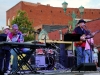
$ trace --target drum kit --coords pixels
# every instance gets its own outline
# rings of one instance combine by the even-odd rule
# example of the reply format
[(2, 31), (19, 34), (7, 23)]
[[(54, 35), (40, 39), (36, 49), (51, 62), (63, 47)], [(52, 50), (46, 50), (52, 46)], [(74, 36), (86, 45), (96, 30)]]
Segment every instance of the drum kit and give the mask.
[[(59, 54), (60, 48), (57, 46), (61, 43), (68, 43), (68, 44), (71, 42), (57, 41), (53, 41), (47, 40), (49, 41), (45, 40), (46, 44), (46, 47), (40, 47), (36, 49), (35, 48), (35, 53), (34, 51), (29, 61), (32, 66), (37, 70), (53, 70), (57, 69), (55, 70), (59, 69), (57, 70), (61, 69), (65, 69), (64, 65), (63, 67), (62, 64), (59, 63), (60, 52)], [(44, 42), (41, 40), (41, 41), (39, 40), (40, 42)]]
[[(59, 60), (57, 59), (59, 55), (59, 53), (56, 48), (53, 48), (49, 47), (47, 48), (37, 48), (35, 51), (35, 53), (33, 53), (34, 61), (35, 68), (43, 69), (48, 70), (52, 70), (53, 69), (56, 62), (57, 61)], [(32, 57), (32, 59), (33, 59), (33, 58)]]
[(43, 68), (50, 69), (54, 66), (55, 57), (55, 53), (53, 49), (45, 48), (38, 48), (40, 49), (36, 49), (35, 58), (35, 66), (39, 68)]

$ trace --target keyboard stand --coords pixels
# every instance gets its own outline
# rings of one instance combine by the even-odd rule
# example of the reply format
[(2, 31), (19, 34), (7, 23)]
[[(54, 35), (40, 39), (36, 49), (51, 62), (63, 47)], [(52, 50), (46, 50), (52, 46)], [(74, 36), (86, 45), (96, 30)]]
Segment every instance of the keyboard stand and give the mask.
[[(0, 42), (0, 47), (5, 46), (7, 46), (12, 47), (10, 48), (14, 50), (21, 60), (23, 60), (23, 62), (21, 64), (18, 62), (19, 65), (17, 70), (9, 75), (16, 75), (17, 72), (20, 71), (21, 67), (22, 69), (23, 64), (24, 64), (28, 67), (31, 72), (31, 73), (35, 73), (36, 74), (37, 73), (35, 69), (31, 66), (32, 65), (28, 63), (28, 62), (24, 57), (20, 49), (19, 51), (19, 48), (30, 48), (32, 52), (30, 53), (33, 53), (37, 48), (42, 47), (46, 47), (46, 39), (44, 44), (39, 44), (25, 43), (11, 42)], [(25, 73), (25, 72), (24, 71), (24, 73)]]
[[(22, 63), (18, 62), (19, 65), (18, 65), (18, 69), (15, 70), (15, 72), (13, 72), (13, 74), (16, 74), (18, 71), (20, 71), (20, 69), (24, 69), (22, 68), (23, 64), (26, 65), (29, 69), (31, 71), (31, 73), (36, 73), (35, 69), (33, 69), (33, 67), (31, 66), (31, 64), (29, 64), (29, 62), (24, 57), (22, 52), (18, 48), (13, 48), (13, 49), (22, 61)], [(32, 54), (35, 49), (34, 50), (32, 50)], [(23, 71), (25, 71), (23, 70)], [(24, 73), (25, 73), (25, 72)]]

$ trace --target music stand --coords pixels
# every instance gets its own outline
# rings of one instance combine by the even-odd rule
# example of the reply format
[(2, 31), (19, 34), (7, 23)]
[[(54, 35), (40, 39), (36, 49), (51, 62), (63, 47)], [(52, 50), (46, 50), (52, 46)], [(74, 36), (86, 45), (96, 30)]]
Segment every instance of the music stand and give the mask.
[[(74, 45), (73, 46), (74, 42), (80, 41), (80, 39), (81, 35), (79, 34), (66, 33), (64, 36), (64, 41), (71, 41), (72, 43), (72, 51), (74, 56), (73, 61), (75, 63), (76, 55), (75, 57), (74, 47), (73, 49)], [(75, 67), (75, 64), (74, 65), (72, 68)]]
[(75, 42), (76, 41), (80, 41), (80, 36), (82, 35), (78, 34), (76, 34), (68, 33), (64, 35), (64, 41), (74, 41)]
[(73, 47), (73, 42), (80, 41), (80, 39), (81, 35), (79, 34), (66, 33), (64, 36), (64, 41), (72, 41), (72, 49), (74, 52)]

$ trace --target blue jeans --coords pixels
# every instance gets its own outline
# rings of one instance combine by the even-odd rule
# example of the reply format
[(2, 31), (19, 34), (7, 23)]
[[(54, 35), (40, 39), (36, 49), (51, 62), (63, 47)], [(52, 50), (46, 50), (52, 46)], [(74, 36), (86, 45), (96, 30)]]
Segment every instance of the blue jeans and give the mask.
[[(10, 55), (11, 55), (9, 50), (6, 50), (0, 49), (0, 71), (3, 70), (4, 70), (5, 73), (8, 69), (10, 60)], [(4, 64), (3, 65), (3, 63), (4, 63)]]
[[(11, 55), (13, 55), (12, 68), (12, 72), (14, 72), (18, 67), (18, 58), (16, 53), (12, 48), (11, 50)], [(16, 51), (17, 51), (17, 50), (16, 49)]]
[[(12, 72), (16, 72), (15, 71), (18, 67), (18, 56), (14, 50), (12, 48), (11, 51), (11, 55), (13, 55), (12, 68)], [(31, 56), (32, 52), (28, 49), (26, 48), (21, 51), (25, 54), (26, 54), (25, 58), (27, 62)], [(17, 51), (17, 50), (16, 49), (16, 51)]]
[(92, 64), (92, 50), (88, 49), (90, 50), (84, 50), (85, 59), (85, 63), (90, 63), (91, 62)]
[(80, 47), (79, 45), (77, 48), (76, 46), (76, 50), (77, 62), (77, 66), (81, 64), (82, 63), (84, 63), (84, 48)]

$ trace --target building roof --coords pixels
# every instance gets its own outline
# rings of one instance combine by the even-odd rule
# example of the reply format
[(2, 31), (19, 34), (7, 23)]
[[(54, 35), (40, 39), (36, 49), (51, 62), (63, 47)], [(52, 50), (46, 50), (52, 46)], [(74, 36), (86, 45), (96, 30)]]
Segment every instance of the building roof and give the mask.
[(43, 25), (43, 27), (42, 27), (45, 31), (50, 32), (58, 30), (65, 28), (68, 28), (67, 24), (66, 26), (58, 25)]

